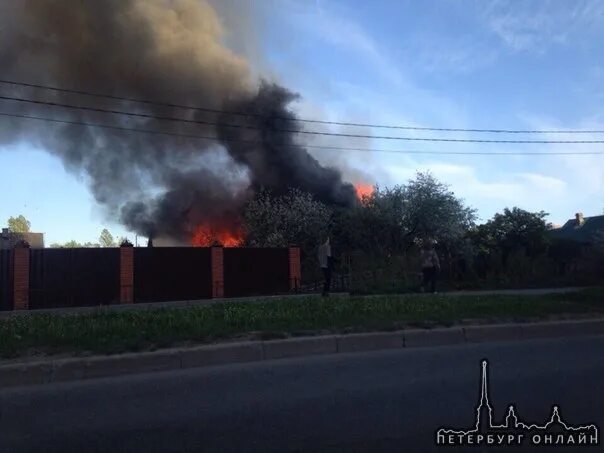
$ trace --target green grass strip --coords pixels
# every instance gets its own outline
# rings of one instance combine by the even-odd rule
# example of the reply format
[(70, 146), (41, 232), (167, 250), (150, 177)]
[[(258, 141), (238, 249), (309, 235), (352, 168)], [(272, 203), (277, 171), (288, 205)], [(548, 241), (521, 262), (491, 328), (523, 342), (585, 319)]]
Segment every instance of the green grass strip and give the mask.
[(11, 358), (30, 355), (71, 354), (105, 354), (154, 349), (178, 345), (206, 343), (238, 338), (274, 338), (332, 332), (338, 333), (394, 330), (411, 326), (430, 327), (438, 325), (448, 326), (469, 319), (478, 319), (486, 322), (535, 320), (557, 315), (604, 313), (604, 288), (594, 288), (575, 293), (534, 296), (529, 295), (483, 296), (405, 295), (336, 297), (324, 299), (318, 297), (273, 299), (261, 302), (216, 304), (211, 306), (175, 309), (168, 308), (141, 310), (109, 311), (72, 315), (33, 313), (0, 319), (0, 357)]

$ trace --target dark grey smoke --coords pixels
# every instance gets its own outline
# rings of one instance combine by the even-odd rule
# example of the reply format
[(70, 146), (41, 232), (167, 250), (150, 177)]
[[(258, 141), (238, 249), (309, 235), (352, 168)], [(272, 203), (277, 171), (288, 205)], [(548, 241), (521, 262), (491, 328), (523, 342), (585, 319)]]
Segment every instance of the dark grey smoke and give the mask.
[[(39, 122), (32, 120), (0, 118), (0, 144), (26, 140), (38, 144), (61, 158), (66, 167), (85, 176), (96, 199), (112, 217), (118, 219), (129, 229), (145, 236), (168, 236), (179, 240), (188, 239), (197, 225), (236, 225), (243, 202), (261, 187), (280, 193), (293, 186), (309, 191), (325, 202), (346, 205), (355, 203), (354, 187), (343, 182), (339, 172), (322, 166), (295, 142), (296, 133), (278, 132), (283, 129), (295, 131), (301, 127), (287, 107), (294, 95), (279, 85), (253, 82), (247, 62), (222, 45), (223, 30), (214, 10), (205, 0), (114, 0), (92, 1), (60, 0), (0, 0), (0, 67), (4, 78), (180, 104), (201, 105), (217, 109), (243, 111), (261, 115), (246, 118), (187, 110), (114, 101), (56, 92), (0, 85), (0, 93), (51, 101), (141, 112), (149, 114), (220, 122), (218, 127), (114, 116), (105, 114), (0, 101), (0, 111), (149, 129), (174, 133), (216, 136), (220, 141), (208, 141)], [(258, 130), (230, 128), (226, 124), (246, 124), (257, 126)]]
[[(247, 112), (256, 116), (248, 117), (247, 123), (253, 125), (258, 129), (253, 131), (225, 126), (232, 123), (232, 115), (222, 115), (221, 125), (217, 127), (219, 137), (228, 144), (229, 152), (235, 161), (250, 168), (251, 187), (255, 190), (266, 188), (277, 194), (282, 194), (290, 187), (298, 187), (315, 194), (319, 200), (332, 204), (347, 205), (355, 201), (355, 192), (352, 185), (342, 183), (341, 175), (336, 169), (323, 167), (302, 147), (295, 143), (295, 133), (282, 131), (300, 131), (300, 125), (294, 114), (287, 110), (287, 105), (297, 97), (279, 85), (262, 83), (258, 92), (254, 97), (235, 100), (227, 103), (228, 111)], [(247, 144), (246, 140), (258, 144)]]

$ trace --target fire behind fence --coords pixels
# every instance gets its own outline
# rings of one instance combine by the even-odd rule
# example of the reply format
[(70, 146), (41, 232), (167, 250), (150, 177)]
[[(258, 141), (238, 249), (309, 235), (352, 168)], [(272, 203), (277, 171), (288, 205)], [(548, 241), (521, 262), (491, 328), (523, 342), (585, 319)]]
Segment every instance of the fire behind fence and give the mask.
[[(284, 248), (241, 248), (158, 247), (150, 248), (56, 249), (32, 249), (24, 255), (28, 263), (15, 263), (16, 255), (13, 250), (0, 250), (0, 309), (26, 308), (33, 309), (105, 305), (110, 304), (206, 299), (216, 297), (237, 297), (288, 293), (299, 289), (300, 279), (299, 251), (296, 247)], [(22, 297), (15, 296), (25, 284), (26, 304), (22, 304)]]

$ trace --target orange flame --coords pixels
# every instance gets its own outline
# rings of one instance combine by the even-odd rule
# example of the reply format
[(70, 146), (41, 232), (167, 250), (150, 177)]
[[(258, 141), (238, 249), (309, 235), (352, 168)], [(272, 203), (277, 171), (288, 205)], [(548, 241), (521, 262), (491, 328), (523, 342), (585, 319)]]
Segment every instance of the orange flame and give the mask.
[(207, 225), (200, 225), (196, 227), (191, 240), (191, 245), (198, 247), (209, 247), (213, 245), (219, 244), (225, 247), (236, 247), (241, 245), (243, 238), (243, 234), (238, 228), (214, 227)]
[(370, 184), (367, 184), (359, 183), (354, 185), (356, 193), (358, 199), (361, 200), (366, 197), (368, 197), (372, 195), (374, 191), (374, 186)]

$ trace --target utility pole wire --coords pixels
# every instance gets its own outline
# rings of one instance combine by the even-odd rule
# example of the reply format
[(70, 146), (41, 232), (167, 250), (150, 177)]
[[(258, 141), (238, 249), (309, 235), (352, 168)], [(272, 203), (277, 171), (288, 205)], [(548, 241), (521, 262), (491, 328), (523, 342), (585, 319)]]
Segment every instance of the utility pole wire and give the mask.
[[(232, 111), (199, 106), (186, 105), (106, 94), (91, 91), (61, 88), (59, 87), (0, 79), (0, 83), (39, 89), (43, 89), (58, 92), (75, 94), (100, 98), (174, 108), (199, 111), (210, 113), (250, 117), (256, 117), (287, 120), (292, 120), (290, 118), (251, 112)], [(407, 130), (446, 132), (496, 133), (507, 134), (602, 134), (604, 130), (523, 130), (499, 128), (482, 129), (478, 128), (446, 128), (379, 124), (320, 120), (304, 118), (297, 118), (296, 121), (308, 123), (344, 126)]]
[[(359, 134), (353, 134), (311, 131), (292, 129), (287, 129), (271, 128), (272, 132), (303, 134), (338, 137), (389, 140), (434, 142), (473, 143), (524, 144), (604, 144), (604, 140), (504, 140), (470, 139), (432, 138), (392, 136), (382, 136)], [(0, 95), (0, 100), (4, 100), (48, 106), (80, 110), (121, 115), (166, 121), (187, 123), (225, 127), (238, 129), (259, 130), (265, 130), (257, 126), (228, 124), (199, 120), (184, 119), (180, 118), (108, 109), (71, 104), (44, 101)]]
[[(184, 134), (137, 128), (130, 128), (112, 125), (85, 122), (81, 121), (66, 120), (44, 117), (3, 112), (0, 112), (0, 116), (43, 121), (57, 123), (115, 130), (125, 132), (130, 132), (152, 134), (185, 138), (208, 140), (219, 142), (229, 142), (256, 145), (264, 145), (264, 142), (258, 141), (242, 140), (190, 134)], [(301, 147), (314, 149), (368, 152), (390, 153), (399, 154), (423, 154), (446, 155), (483, 155), (512, 156), (565, 155), (604, 155), (604, 151), (570, 152), (488, 152), (438, 151), (416, 150), (398, 150), (371, 148), (363, 148), (297, 144)], [(283, 146), (293, 146), (290, 144), (271, 143), (270, 146), (276, 147)]]

